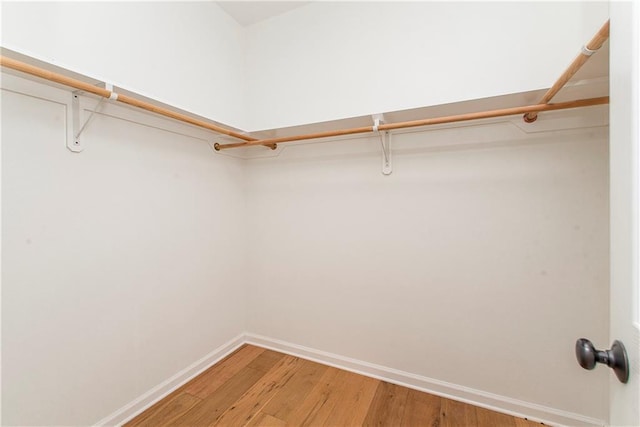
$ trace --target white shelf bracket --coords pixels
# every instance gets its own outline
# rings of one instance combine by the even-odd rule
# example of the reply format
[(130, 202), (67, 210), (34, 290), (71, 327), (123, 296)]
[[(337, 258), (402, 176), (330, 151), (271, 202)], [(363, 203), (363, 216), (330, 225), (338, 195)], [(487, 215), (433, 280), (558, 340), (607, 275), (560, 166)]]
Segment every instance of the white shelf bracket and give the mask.
[(374, 122), (374, 124), (371, 130), (379, 136), (381, 146), (382, 150), (382, 175), (390, 175), (392, 172), (392, 162), (390, 146), (391, 142), (391, 134), (387, 131), (379, 131), (380, 124), (384, 122), (384, 117), (380, 114), (371, 116)]
[(84, 147), (78, 137), (80, 129), (84, 127), (80, 125), (83, 115), (80, 106), (80, 95), (84, 92), (80, 91), (72, 91), (71, 114), (71, 120), (72, 126), (67, 138), (67, 148), (71, 151), (76, 153), (83, 151)]
[[(83, 142), (81, 136), (84, 131), (96, 112), (101, 108), (106, 98), (101, 98), (96, 106), (85, 120), (84, 115), (85, 117), (84, 110), (80, 104), (80, 96), (84, 93), (81, 91), (74, 91), (72, 94), (72, 132), (67, 139), (67, 148), (73, 152), (80, 152), (84, 150)], [(105, 84), (105, 88), (111, 92), (114, 88), (109, 84)]]

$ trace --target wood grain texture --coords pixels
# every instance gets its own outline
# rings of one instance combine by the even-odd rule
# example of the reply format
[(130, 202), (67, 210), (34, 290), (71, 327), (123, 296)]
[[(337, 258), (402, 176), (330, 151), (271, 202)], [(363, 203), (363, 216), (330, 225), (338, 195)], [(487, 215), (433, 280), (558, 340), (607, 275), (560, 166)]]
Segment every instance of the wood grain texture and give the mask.
[(277, 393), (282, 388), (286, 385), (299, 368), (299, 359), (291, 356), (285, 356), (243, 395), (231, 407), (227, 409), (217, 421), (216, 425), (244, 425), (251, 421), (260, 411)]
[(527, 419), (520, 418), (514, 417), (514, 421), (516, 426), (519, 427), (538, 427), (542, 424), (540, 423), (534, 422)]
[(287, 387), (283, 387), (280, 391), (261, 411), (281, 420), (288, 419), (291, 415), (302, 403), (313, 388), (319, 383), (322, 376), (327, 371), (328, 367), (317, 363), (305, 360), (299, 370), (291, 379)]
[(405, 412), (409, 389), (407, 388), (385, 382), (380, 382), (375, 395), (363, 424), (365, 426), (378, 426), (401, 425)]
[(460, 426), (533, 427), (540, 424), (422, 392), (262, 348), (245, 345), (129, 422), (126, 427), (151, 426), (262, 426), (266, 427), (303, 426), (385, 426), (456, 427)]
[(493, 411), (486, 409), (477, 407), (476, 409), (477, 425), (482, 427), (486, 426), (487, 427), (515, 427), (515, 422), (513, 417)]
[(189, 410), (183, 416), (167, 425), (180, 425), (207, 426), (214, 425), (226, 410), (232, 406), (284, 356), (283, 354), (265, 351), (245, 367), (223, 384), (220, 388)]
[(257, 416), (252, 419), (246, 426), (251, 427), (284, 427), (288, 426), (286, 422), (270, 415), (260, 412)]
[(402, 420), (402, 425), (413, 426), (436, 427), (440, 426), (440, 414), (442, 398), (429, 394), (410, 389), (407, 396), (407, 401), (404, 414)]
[(245, 345), (238, 349), (231, 355), (222, 360), (207, 370), (192, 381), (184, 388), (185, 392), (204, 399), (216, 390), (228, 380), (254, 360), (258, 356), (265, 350), (258, 347)]
[(183, 392), (178, 394), (173, 394), (162, 400), (156, 405), (131, 421), (128, 426), (134, 427), (165, 425), (174, 422), (194, 406), (203, 401), (199, 398)]
[(478, 422), (477, 421), (476, 410), (477, 408), (461, 402), (443, 398), (441, 402), (441, 424), (443, 427), (468, 426), (477, 426)]
[(358, 425), (362, 425), (368, 414), (369, 409), (377, 391), (380, 381), (375, 379), (344, 371), (340, 371), (347, 374), (344, 378), (345, 384), (338, 397), (337, 402), (324, 425), (341, 425), (345, 426)]
[(335, 403), (333, 391), (340, 386), (338, 381), (340, 370), (335, 368), (329, 367), (325, 372), (316, 386), (311, 389), (304, 400), (289, 417), (284, 420), (293, 425), (316, 425), (320, 423), (317, 421), (330, 411)]

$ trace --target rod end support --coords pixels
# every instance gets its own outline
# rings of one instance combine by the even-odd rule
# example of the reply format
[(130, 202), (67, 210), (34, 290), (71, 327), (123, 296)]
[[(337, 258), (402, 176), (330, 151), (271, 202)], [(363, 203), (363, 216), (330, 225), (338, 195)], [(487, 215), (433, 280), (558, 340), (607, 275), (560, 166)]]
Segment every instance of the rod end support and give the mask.
[(527, 113), (523, 115), (523, 118), (524, 122), (528, 123), (532, 123), (536, 121), (538, 117), (537, 113)]
[(267, 147), (268, 147), (272, 150), (276, 150), (277, 148), (277, 144), (275, 143), (273, 144), (267, 145)]
[(220, 144), (216, 142), (215, 144), (214, 142), (214, 148), (216, 151), (220, 151), (221, 150), (220, 145)]

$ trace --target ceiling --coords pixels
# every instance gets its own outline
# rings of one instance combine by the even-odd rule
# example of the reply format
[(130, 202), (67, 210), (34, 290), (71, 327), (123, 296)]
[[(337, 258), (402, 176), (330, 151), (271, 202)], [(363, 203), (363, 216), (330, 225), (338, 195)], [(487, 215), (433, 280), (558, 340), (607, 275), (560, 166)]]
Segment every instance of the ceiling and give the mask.
[[(233, 0), (215, 2), (229, 15), (242, 26), (249, 26), (275, 16), (280, 15), (302, 6), (307, 5), (312, 1), (293, 0), (285, 1), (271, 1), (267, 0), (257, 1)], [(595, 79), (604, 77), (608, 77), (609, 65), (609, 45), (608, 42), (600, 49), (599, 54), (593, 56), (578, 72), (571, 80), (568, 86), (575, 84), (580, 84), (582, 81)], [(552, 82), (548, 83), (551, 87)]]
[(309, 3), (309, 1), (217, 1), (216, 3), (228, 14), (236, 20), (241, 26), (248, 26), (267, 19), (284, 13)]

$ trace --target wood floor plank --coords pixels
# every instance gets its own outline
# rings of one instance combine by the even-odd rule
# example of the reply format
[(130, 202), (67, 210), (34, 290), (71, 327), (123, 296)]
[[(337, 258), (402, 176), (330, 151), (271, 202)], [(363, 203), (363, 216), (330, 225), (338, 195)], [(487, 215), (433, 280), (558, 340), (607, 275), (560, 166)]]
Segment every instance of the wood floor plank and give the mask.
[(540, 427), (541, 424), (421, 392), (273, 351), (249, 345), (241, 348), (184, 386), (178, 389), (129, 422), (125, 427), (210, 426), (214, 425), (282, 427), (287, 426), (359, 426), (457, 427), (461, 426), (498, 427)]
[(276, 394), (281, 388), (285, 387), (291, 378), (297, 371), (300, 368), (299, 359), (288, 355), (284, 357), (230, 407), (221, 416), (217, 421), (215, 425), (226, 426), (238, 426), (248, 424)]
[(230, 407), (248, 390), (265, 375), (266, 372), (285, 356), (284, 354), (267, 351), (265, 351), (222, 385), (218, 388), (216, 392), (208, 396), (188, 411), (177, 421), (169, 425), (178, 425), (207, 426), (214, 425), (221, 415)]
[(261, 411), (278, 419), (285, 420), (289, 419), (291, 415), (302, 403), (307, 397), (310, 392), (319, 382), (322, 376), (328, 368), (328, 366), (313, 362), (301, 359), (302, 365), (294, 376), (285, 387), (281, 388), (278, 392), (267, 404)]
[(514, 417), (514, 420), (516, 427), (539, 427), (543, 425), (543, 424), (529, 420), (521, 418)]
[(344, 380), (344, 387), (340, 390), (336, 390), (336, 403), (333, 407), (328, 418), (324, 421), (323, 425), (336, 426), (350, 426), (361, 425), (364, 421), (377, 390), (380, 381), (379, 380), (351, 373), (346, 373)]
[(411, 389), (408, 392), (406, 409), (401, 424), (404, 426), (419, 426), (428, 427), (426, 426), (436, 427), (440, 426), (441, 398), (437, 396)]
[(514, 417), (504, 414), (489, 410), (484, 408), (476, 407), (477, 425), (479, 427), (515, 427)]
[(245, 426), (248, 427), (286, 427), (287, 423), (284, 421), (266, 413), (260, 412)]
[(464, 403), (448, 399), (442, 398), (441, 401), (441, 414), (440, 418), (442, 427), (476, 426), (477, 426), (477, 419), (475, 407)]
[(328, 367), (318, 382), (308, 394), (299, 407), (286, 418), (284, 418), (288, 425), (296, 426), (318, 425), (318, 419), (331, 410), (335, 401), (331, 398), (333, 389), (336, 383), (336, 379), (341, 371), (332, 367)]
[(342, 403), (345, 396), (345, 392), (356, 379), (358, 375), (347, 371), (339, 370), (333, 381), (329, 386), (325, 395), (324, 404), (315, 411), (314, 416), (306, 420), (302, 425), (309, 426), (341, 425), (336, 423), (332, 424), (329, 422), (329, 418), (336, 412), (343, 413), (339, 408)]
[(173, 396), (168, 399), (163, 399), (158, 405), (154, 405), (153, 411), (146, 411), (126, 424), (126, 427), (141, 427), (145, 426), (154, 427), (158, 427), (166, 425), (176, 420), (197, 404), (201, 402), (201, 398), (183, 392)]
[(185, 386), (184, 391), (188, 393), (203, 399), (214, 392), (229, 379), (263, 353), (265, 349), (258, 347), (249, 345), (245, 345), (232, 354), (216, 364), (200, 375)]
[(394, 426), (401, 425), (406, 407), (408, 394), (409, 389), (382, 381), (378, 386), (376, 393), (363, 424), (365, 426)]
[(265, 373), (271, 369), (279, 360), (286, 356), (284, 353), (281, 353), (270, 350), (264, 350), (260, 355), (250, 362), (247, 366), (259, 371)]

